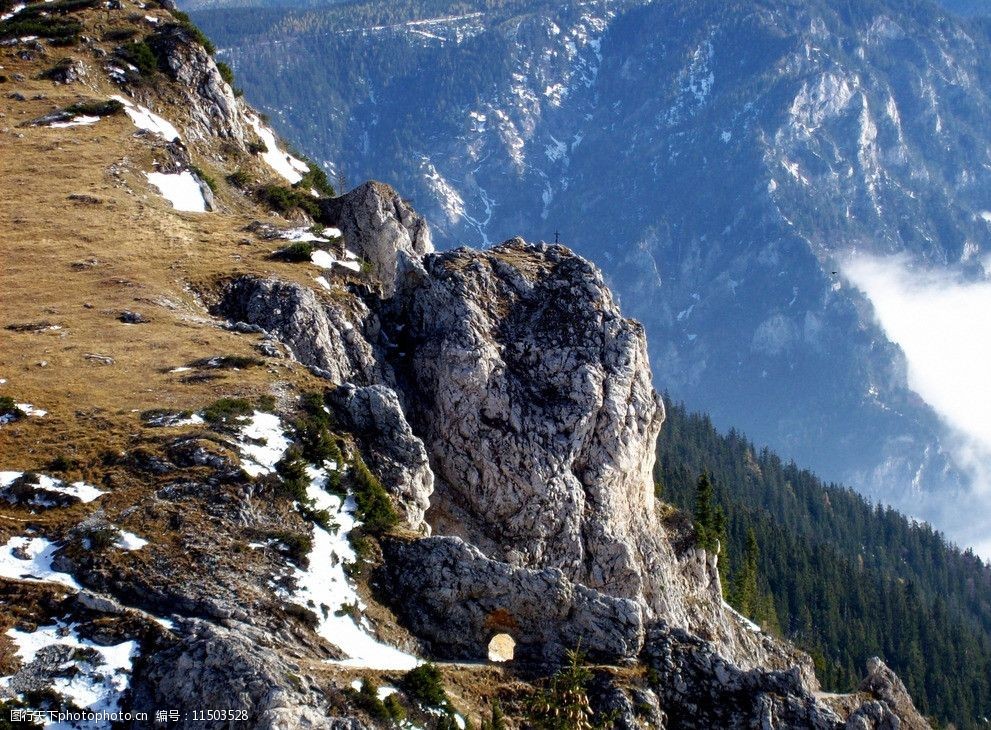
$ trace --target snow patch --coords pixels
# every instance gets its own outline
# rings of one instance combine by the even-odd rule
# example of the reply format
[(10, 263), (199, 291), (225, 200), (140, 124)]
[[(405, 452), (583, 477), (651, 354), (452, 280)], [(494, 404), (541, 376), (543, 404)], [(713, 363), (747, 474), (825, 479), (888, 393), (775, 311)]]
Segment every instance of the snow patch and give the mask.
[(79, 115), (65, 122), (54, 122), (48, 125), (50, 128), (67, 128), (81, 126), (89, 126), (95, 124), (100, 121), (100, 117), (96, 116)]
[(308, 467), (310, 481), (306, 494), (317, 510), (327, 510), (336, 529), (329, 531), (318, 525), (313, 526), (313, 545), (308, 557), (308, 569), (293, 568), (294, 590), (287, 598), (294, 603), (314, 610), (318, 618), (317, 633), (349, 657), (332, 663), (349, 667), (401, 671), (412, 669), (420, 663), (420, 659), (376, 640), (366, 619), (355, 616), (365, 607), (344, 570), (346, 564), (358, 559), (348, 540), (348, 534), (358, 524), (354, 515), (356, 504), (352, 498), (342, 499), (325, 491), (328, 478), (324, 470)]
[[(13, 628), (6, 632), (17, 648), (16, 653), (24, 666), (30, 664), (47, 647), (63, 646), (73, 650), (82, 650), (86, 653), (79, 659), (74, 653), (69, 664), (74, 671), (67, 672), (70, 666), (59, 667), (59, 674), (69, 675), (54, 677), (50, 688), (81, 709), (104, 713), (113, 713), (119, 709), (121, 696), (128, 687), (134, 658), (138, 653), (137, 641), (127, 641), (114, 645), (105, 646), (80, 637), (76, 631), (76, 625), (59, 623), (49, 626), (42, 626), (30, 633)], [(110, 728), (110, 721), (87, 724), (93, 728)], [(72, 727), (68, 725), (51, 723), (45, 726), (49, 728)], [(0, 678), (0, 684), (7, 685), (12, 677)]]
[(128, 531), (121, 530), (119, 538), (116, 542), (116, 546), (121, 549), (128, 551), (134, 551), (139, 550), (148, 545), (148, 541)]
[(26, 8), (26, 4), (22, 3), (18, 3), (11, 8), (9, 12), (0, 15), (0, 22), (6, 21), (12, 18), (21, 11)]
[(0, 577), (31, 582), (48, 582), (57, 583), (77, 590), (81, 588), (71, 575), (53, 570), (52, 564), (53, 557), (59, 546), (41, 537), (16, 536), (9, 539), (5, 546), (0, 547)]
[[(78, 499), (83, 503), (89, 503), (106, 493), (81, 481), (68, 484), (60, 480), (44, 475), (38, 475), (37, 487), (44, 490), (69, 495)], [(24, 472), (10, 471), (0, 471), (0, 488), (5, 488), (22, 476)]]
[(129, 100), (119, 95), (111, 97), (124, 105), (124, 111), (138, 129), (152, 132), (159, 135), (170, 142), (181, 137), (176, 127), (166, 120), (142, 106), (134, 104)]
[(274, 414), (255, 411), (248, 422), (239, 431), (237, 442), (241, 455), (241, 465), (245, 472), (254, 477), (259, 475), (272, 473), (276, 465), (290, 445), (284, 434), (281, 420)]
[(295, 184), (301, 180), (304, 173), (308, 172), (309, 168), (306, 164), (279, 148), (274, 134), (271, 129), (263, 125), (257, 116), (249, 115), (248, 119), (249, 123), (266, 147), (266, 151), (262, 153), (263, 160), (278, 174), (291, 184)]
[(145, 174), (150, 184), (157, 188), (162, 195), (172, 204), (175, 209), (186, 212), (206, 212), (206, 203), (199, 182), (189, 170), (178, 173), (169, 174), (154, 172)]

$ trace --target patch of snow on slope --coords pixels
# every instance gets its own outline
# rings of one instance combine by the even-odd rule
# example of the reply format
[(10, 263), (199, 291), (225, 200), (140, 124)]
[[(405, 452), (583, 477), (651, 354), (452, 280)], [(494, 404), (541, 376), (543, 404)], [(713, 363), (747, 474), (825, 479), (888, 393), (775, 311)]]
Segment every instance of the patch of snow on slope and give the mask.
[(79, 115), (65, 122), (54, 122), (48, 125), (50, 128), (67, 128), (79, 126), (87, 126), (92, 125), (100, 121), (100, 117), (96, 116)]
[(986, 211), (982, 211), (977, 215), (984, 221), (991, 224), (991, 211), (984, 210)]
[(424, 178), (431, 192), (440, 204), (449, 223), (456, 224), (462, 219), (465, 213), (465, 205), (464, 200), (460, 194), (440, 173), (437, 169), (427, 158), (423, 158), (421, 162)]
[(148, 541), (128, 531), (120, 530), (120, 535), (115, 544), (119, 548), (128, 551), (134, 551), (139, 550), (148, 545)]
[(178, 173), (169, 174), (154, 172), (145, 174), (150, 184), (157, 188), (162, 195), (171, 203), (176, 210), (187, 212), (206, 212), (206, 203), (199, 182), (189, 170)]
[[(75, 497), (84, 503), (91, 502), (105, 493), (81, 481), (68, 484), (60, 480), (44, 475), (38, 475), (38, 482), (37, 487), (44, 490), (69, 495)], [(8, 471), (0, 471), (0, 488), (5, 488), (22, 476), (24, 472)]]
[(111, 97), (124, 105), (124, 111), (138, 129), (152, 132), (159, 135), (170, 142), (181, 137), (176, 127), (166, 120), (142, 106), (134, 104), (129, 100), (119, 95)]
[(22, 3), (18, 3), (11, 8), (9, 12), (0, 15), (0, 22), (8, 20), (12, 18), (26, 7), (26, 4)]
[(364, 605), (345, 572), (345, 565), (358, 559), (348, 540), (348, 534), (357, 524), (354, 514), (356, 506), (352, 497), (345, 500), (324, 490), (328, 478), (324, 471), (309, 466), (310, 483), (306, 492), (316, 510), (326, 510), (337, 528), (329, 531), (314, 523), (312, 548), (308, 555), (308, 569), (293, 568), (292, 575), (296, 587), (288, 599), (315, 612), (318, 618), (317, 633), (331, 644), (337, 647), (349, 657), (333, 663), (349, 667), (401, 671), (412, 669), (420, 663), (419, 659), (379, 641), (372, 635), (365, 619), (356, 619), (342, 609), (351, 608), (360, 611)]
[[(50, 688), (77, 707), (96, 713), (112, 713), (119, 709), (121, 697), (129, 685), (133, 659), (138, 653), (137, 641), (127, 641), (114, 645), (101, 645), (78, 636), (75, 625), (55, 624), (50, 626), (41, 626), (31, 633), (12, 628), (6, 632), (17, 648), (16, 654), (25, 666), (35, 661), (39, 654), (48, 653), (55, 647), (65, 647), (64, 651), (71, 650), (70, 659), (66, 666), (58, 668), (59, 676), (54, 677)], [(110, 720), (87, 721), (86, 728), (110, 728)], [(64, 723), (49, 723), (45, 727), (73, 727)], [(9, 686), (12, 677), (0, 678), (0, 683)]]
[(251, 477), (272, 473), (276, 465), (290, 445), (284, 434), (281, 420), (274, 414), (255, 411), (248, 422), (239, 431), (237, 442), (241, 455), (241, 466)]
[(548, 159), (553, 163), (566, 158), (568, 151), (568, 147), (567, 143), (558, 140), (551, 135), (547, 135), (551, 138), (551, 144), (545, 145), (545, 153)]
[(249, 114), (248, 119), (250, 125), (262, 140), (266, 147), (266, 151), (261, 155), (265, 162), (278, 174), (292, 185), (300, 181), (309, 168), (306, 164), (279, 148), (273, 132), (267, 127), (262, 124), (258, 117)]
[(16, 536), (10, 538), (5, 546), (0, 546), (0, 577), (33, 582), (49, 582), (58, 583), (79, 591), (79, 586), (71, 575), (55, 571), (52, 567), (53, 554), (58, 550), (58, 546), (43, 538), (38, 537)]
[(28, 416), (39, 417), (45, 417), (48, 411), (36, 408), (31, 403), (15, 403), (16, 407)]

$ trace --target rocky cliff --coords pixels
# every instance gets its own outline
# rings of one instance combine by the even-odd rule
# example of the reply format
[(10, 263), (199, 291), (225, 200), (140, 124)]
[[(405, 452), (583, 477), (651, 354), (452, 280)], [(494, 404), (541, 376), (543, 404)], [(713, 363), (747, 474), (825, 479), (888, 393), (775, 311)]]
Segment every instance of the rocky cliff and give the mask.
[[(0, 500), (0, 693), (5, 709), (129, 712), (124, 726), (153, 727), (160, 710), (178, 727), (352, 728), (396, 726), (441, 727), (486, 715), (500, 701), (514, 726), (541, 727), (577, 696), (575, 728), (593, 720), (621, 727), (923, 727), (902, 685), (878, 662), (858, 695), (820, 697), (809, 658), (748, 622), (723, 604), (716, 557), (697, 547), (691, 525), (653, 497), (653, 445), (665, 417), (651, 379), (644, 328), (623, 316), (597, 268), (565, 248), (511, 240), (486, 251), (432, 252), (428, 224), (388, 186), (371, 183), (334, 197), (308, 164), (290, 154), (233, 91), (187, 21), (166, 9), (122, 1), (122, 10), (66, 1), (43, 12), (18, 6), (1, 23), (4, 82), (18, 88), (0, 100), (1, 173), (13, 182), (2, 238), (10, 279), (0, 313), (15, 345), (0, 354)], [(58, 42), (17, 35), (25, 13)], [(577, 682), (565, 697), (557, 670), (570, 659)], [(515, 659), (499, 666), (486, 663), (496, 635), (502, 660), (515, 641)], [(53, 53), (79, 73), (50, 78)], [(36, 159), (44, 159), (51, 174), (38, 176)]]

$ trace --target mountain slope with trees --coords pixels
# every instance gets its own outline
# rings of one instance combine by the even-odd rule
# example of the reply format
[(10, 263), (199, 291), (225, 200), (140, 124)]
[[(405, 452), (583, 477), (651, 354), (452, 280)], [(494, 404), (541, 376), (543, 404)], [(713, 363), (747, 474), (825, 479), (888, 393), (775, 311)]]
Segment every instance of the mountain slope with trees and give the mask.
[(915, 522), (891, 509), (872, 504), (848, 488), (822, 482), (815, 475), (754, 444), (735, 430), (720, 434), (709, 419), (667, 399), (667, 419), (659, 437), (655, 475), (659, 497), (696, 515), (696, 520), (727, 541), (720, 562), (728, 579), (723, 587), (730, 603), (766, 628), (794, 640), (813, 655), (820, 680), (827, 689), (849, 692), (858, 680), (856, 668), (869, 656), (879, 655), (899, 673), (922, 711), (960, 728), (982, 727), (991, 705), (991, 568), (970, 552), (956, 548), (928, 524)]

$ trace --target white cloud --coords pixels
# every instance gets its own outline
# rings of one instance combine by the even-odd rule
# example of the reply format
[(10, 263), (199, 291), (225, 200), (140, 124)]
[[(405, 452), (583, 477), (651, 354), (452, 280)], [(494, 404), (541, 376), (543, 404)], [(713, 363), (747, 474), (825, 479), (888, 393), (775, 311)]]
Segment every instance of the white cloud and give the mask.
[(971, 478), (971, 495), (932, 495), (936, 499), (923, 499), (933, 508), (931, 514), (921, 514), (955, 539), (978, 550), (985, 557), (991, 556), (991, 520), (983, 517), (991, 513), (991, 385), (988, 378), (991, 361), (991, 280), (967, 280), (958, 271), (917, 268), (905, 255), (885, 257), (853, 255), (842, 266), (842, 272), (872, 303), (879, 323), (890, 340), (898, 344), (906, 355), (908, 386), (933, 407), (949, 428), (945, 443), (959, 468)]

